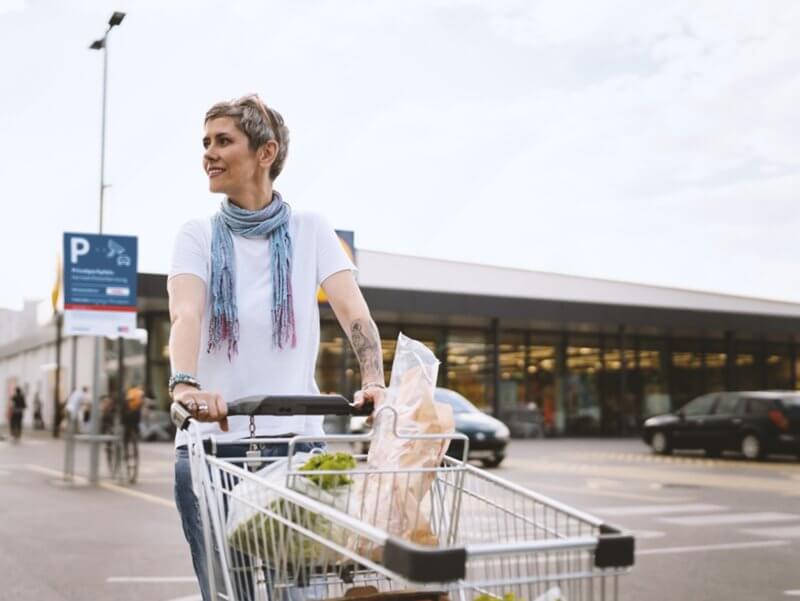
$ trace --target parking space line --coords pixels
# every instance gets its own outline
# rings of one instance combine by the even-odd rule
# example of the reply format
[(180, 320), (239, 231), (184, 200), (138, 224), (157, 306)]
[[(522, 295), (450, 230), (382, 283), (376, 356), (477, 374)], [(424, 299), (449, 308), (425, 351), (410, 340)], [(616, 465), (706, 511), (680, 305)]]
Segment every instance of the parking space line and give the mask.
[(593, 513), (611, 516), (638, 516), (659, 515), (679, 513), (690, 513), (713, 512), (726, 511), (727, 507), (717, 505), (705, 504), (680, 504), (664, 505), (660, 505), (604, 507), (592, 509)]
[(668, 500), (676, 502), (684, 502), (693, 500), (695, 497), (670, 497), (650, 495), (595, 489), (591, 489), (583, 487), (574, 487), (561, 485), (538, 481), (521, 483), (520, 484), (534, 490), (539, 488), (565, 492), (577, 493), (588, 496), (599, 496), (642, 501), (661, 502)]
[(699, 552), (718, 551), (738, 550), (784, 546), (789, 545), (789, 541), (781, 540), (775, 540), (771, 541), (767, 541), (740, 543), (733, 543), (697, 546), (672, 547), (641, 550), (636, 550), (636, 556), (667, 554), (673, 554)]
[(196, 583), (197, 581), (196, 577), (192, 576), (187, 576), (183, 577), (110, 577), (106, 579), (106, 583), (113, 583), (117, 584), (122, 583), (132, 583), (136, 584), (151, 583)]
[(793, 538), (800, 538), (800, 526), (786, 527), (788, 526), (780, 526), (776, 527), (751, 529), (745, 529), (741, 532), (758, 536)]
[(759, 513), (739, 513), (712, 515), (689, 516), (666, 518), (659, 518), (660, 521), (671, 524), (689, 526), (702, 526), (713, 525), (759, 523), (785, 521), (796, 520), (800, 519), (800, 515), (775, 512), (761, 512)]
[[(174, 501), (166, 498), (146, 493), (107, 482), (101, 482), (97, 485), (103, 489), (133, 497), (173, 509), (175, 509), (175, 505)], [(60, 471), (32, 464), (25, 464), (26, 469), (47, 475), (63, 479), (63, 473)], [(73, 480), (82, 485), (88, 484), (88, 480), (85, 476), (74, 475)]]
[(656, 470), (627, 465), (617, 466), (532, 459), (509, 458), (505, 461), (509, 467), (536, 472), (563, 475), (584, 475), (596, 478), (604, 477), (627, 480), (638, 480), (668, 484), (694, 485), (702, 487), (729, 489), (739, 491), (756, 491), (760, 493), (797, 493), (797, 482), (787, 478), (773, 478), (727, 474), (713, 474), (672, 470)]

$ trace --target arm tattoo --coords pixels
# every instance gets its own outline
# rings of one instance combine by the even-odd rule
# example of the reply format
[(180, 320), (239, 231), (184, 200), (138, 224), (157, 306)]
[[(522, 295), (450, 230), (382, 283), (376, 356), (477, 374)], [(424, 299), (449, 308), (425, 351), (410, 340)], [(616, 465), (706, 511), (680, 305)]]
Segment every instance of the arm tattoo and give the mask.
[(360, 367), (362, 382), (377, 382), (384, 383), (383, 360), (379, 334), (376, 324), (371, 320), (356, 319), (352, 322), (349, 335), (352, 347), (358, 359)]

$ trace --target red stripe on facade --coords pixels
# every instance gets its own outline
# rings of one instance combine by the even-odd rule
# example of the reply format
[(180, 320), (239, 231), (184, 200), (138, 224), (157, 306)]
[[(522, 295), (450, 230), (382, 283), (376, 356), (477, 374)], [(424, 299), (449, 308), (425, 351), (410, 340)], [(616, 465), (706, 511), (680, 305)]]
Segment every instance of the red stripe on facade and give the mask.
[(125, 306), (103, 305), (94, 305), (72, 304), (65, 304), (65, 310), (75, 310), (98, 311), (134, 312), (138, 309), (134, 306)]

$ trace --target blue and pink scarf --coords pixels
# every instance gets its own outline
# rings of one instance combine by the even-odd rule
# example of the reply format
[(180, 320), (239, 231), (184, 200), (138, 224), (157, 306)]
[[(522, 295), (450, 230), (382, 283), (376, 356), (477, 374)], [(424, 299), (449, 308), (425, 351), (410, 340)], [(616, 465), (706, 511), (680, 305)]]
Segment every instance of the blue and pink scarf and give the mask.
[(260, 211), (250, 211), (238, 207), (226, 199), (221, 205), (220, 211), (213, 217), (211, 252), (211, 316), (209, 328), (208, 352), (218, 349), (226, 340), (229, 361), (238, 351), (239, 325), (236, 299), (234, 234), (248, 238), (269, 238), (273, 292), (272, 306), (273, 348), (283, 349), (286, 344), (296, 347), (296, 332), (293, 308), (291, 277), (292, 243), (289, 231), (290, 209), (278, 192), (273, 192), (272, 202)]

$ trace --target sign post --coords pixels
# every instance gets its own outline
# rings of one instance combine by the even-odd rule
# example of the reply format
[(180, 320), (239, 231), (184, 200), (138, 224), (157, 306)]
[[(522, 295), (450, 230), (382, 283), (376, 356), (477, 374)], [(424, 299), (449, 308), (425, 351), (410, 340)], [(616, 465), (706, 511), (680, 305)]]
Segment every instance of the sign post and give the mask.
[(137, 276), (137, 238), (130, 236), (64, 233), (63, 245), (64, 267), (64, 332), (68, 335), (82, 335), (95, 336), (94, 374), (92, 392), (90, 467), (90, 483), (97, 483), (99, 479), (100, 390), (101, 350), (102, 337), (132, 337), (136, 330)]

